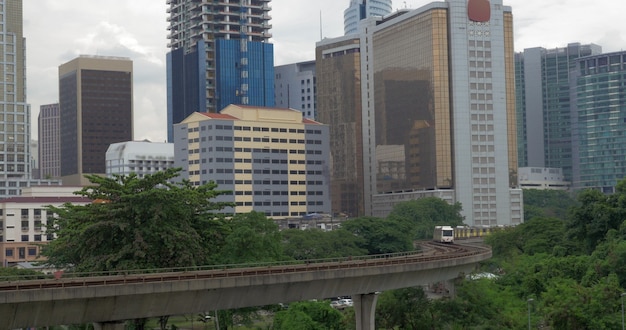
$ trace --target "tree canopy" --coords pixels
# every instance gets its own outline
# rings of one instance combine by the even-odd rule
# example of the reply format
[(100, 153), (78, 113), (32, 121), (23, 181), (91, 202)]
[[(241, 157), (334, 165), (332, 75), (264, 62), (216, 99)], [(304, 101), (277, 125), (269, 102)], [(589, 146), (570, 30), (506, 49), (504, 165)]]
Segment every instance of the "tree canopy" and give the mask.
[(186, 181), (179, 183), (169, 183), (179, 175), (180, 169), (169, 169), (140, 178), (134, 174), (109, 178), (92, 175), (87, 176), (92, 185), (83, 188), (76, 193), (91, 199), (92, 203), (85, 205), (66, 204), (60, 207), (48, 206), (56, 216), (47, 229), (48, 234), (56, 234), (56, 239), (44, 246), (42, 253), (51, 265), (81, 271), (104, 271), (130, 269), (142, 269), (202, 265), (208, 263), (213, 251), (221, 246), (223, 222), (215, 212), (228, 204), (213, 202), (214, 198), (226, 192), (216, 190), (214, 182), (195, 187)]
[(464, 217), (460, 214), (462, 207), (460, 203), (450, 204), (440, 198), (434, 197), (428, 197), (397, 204), (387, 218), (389, 221), (393, 221), (401, 223), (405, 226), (405, 230), (410, 231), (413, 236), (412, 239), (425, 239), (432, 238), (434, 227), (440, 225), (458, 226), (463, 225)]

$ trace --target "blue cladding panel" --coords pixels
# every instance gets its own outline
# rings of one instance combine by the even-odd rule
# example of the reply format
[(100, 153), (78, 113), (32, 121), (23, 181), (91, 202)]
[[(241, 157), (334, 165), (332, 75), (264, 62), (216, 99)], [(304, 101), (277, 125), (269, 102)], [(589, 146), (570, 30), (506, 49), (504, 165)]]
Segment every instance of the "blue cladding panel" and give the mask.
[[(252, 42), (247, 43), (247, 53), (248, 63), (247, 68), (248, 74), (248, 78), (242, 78), (242, 71), (245, 71), (246, 66), (241, 64), (242, 57), (246, 55), (240, 51), (240, 40), (218, 40), (216, 43), (217, 61), (216, 65), (217, 69), (217, 108), (221, 110), (231, 104), (242, 104), (242, 96), (248, 96), (248, 105), (274, 107), (274, 82), (273, 45), (268, 43)], [(247, 93), (242, 93), (241, 86), (247, 79), (248, 89)]]

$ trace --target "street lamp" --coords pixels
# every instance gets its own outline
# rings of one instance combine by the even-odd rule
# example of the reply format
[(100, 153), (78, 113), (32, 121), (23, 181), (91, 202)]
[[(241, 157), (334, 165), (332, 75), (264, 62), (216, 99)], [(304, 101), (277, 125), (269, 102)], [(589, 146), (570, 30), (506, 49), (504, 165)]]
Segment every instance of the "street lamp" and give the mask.
[(531, 320), (530, 316), (531, 310), (531, 303), (535, 300), (531, 298), (530, 297), (527, 301), (528, 315), (528, 329), (530, 330), (531, 328)]
[(621, 300), (622, 318), (622, 330), (625, 330), (624, 313), (624, 296), (626, 296), (626, 293), (621, 293), (620, 298), (621, 296)]

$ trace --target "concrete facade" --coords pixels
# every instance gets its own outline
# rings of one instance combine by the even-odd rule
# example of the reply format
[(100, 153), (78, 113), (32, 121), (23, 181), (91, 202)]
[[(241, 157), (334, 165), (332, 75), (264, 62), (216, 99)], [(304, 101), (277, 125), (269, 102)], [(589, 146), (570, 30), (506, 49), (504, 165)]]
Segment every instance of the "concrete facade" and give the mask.
[(236, 207), (224, 209), (225, 213), (244, 213), (256, 211), (277, 219), (303, 216), (310, 213), (330, 213), (331, 208), (328, 190), (329, 180), (328, 126), (302, 117), (302, 113), (296, 110), (232, 105), (218, 113), (195, 113), (176, 126), (174, 132), (175, 166), (184, 168), (182, 175), (196, 185), (205, 184), (212, 181), (218, 184), (217, 190), (231, 191), (231, 194), (218, 196), (215, 201), (236, 203)]
[(275, 95), (275, 106), (279, 108), (289, 108), (301, 111), (304, 117), (315, 120), (317, 119), (317, 97), (315, 61), (308, 61), (274, 67), (275, 77), (274, 85)]
[(111, 178), (113, 174), (124, 175), (128, 175), (132, 173), (136, 173), (141, 178), (148, 174), (152, 174), (159, 171), (163, 171), (174, 166), (174, 143), (162, 143), (146, 141), (129, 141), (111, 144), (107, 150), (105, 157), (106, 161), (106, 175)]
[(354, 297), (357, 322), (361, 324), (360, 329), (373, 329), (375, 298), (372, 293), (448, 280), (471, 272), (478, 263), (491, 258), (491, 249), (465, 246), (468, 252), (458, 255), (426, 257), (413, 254), (358, 260), (343, 259), (338, 262), (210, 271), (193, 271), (173, 273), (59, 279), (55, 281), (55, 288), (39, 288), (37, 283), (46, 282), (28, 281), (21, 283), (23, 290), (0, 290), (0, 315), (13, 315), (13, 318), (0, 318), (0, 328), (9, 329), (31, 326), (46, 326), (62, 324), (81, 324), (91, 322), (102, 323), (104, 329), (116, 329), (113, 322), (145, 317), (156, 317), (166, 315), (178, 315), (222, 309), (229, 309), (349, 295)]
[(4, 199), (0, 200), (0, 265), (6, 267), (21, 262), (41, 261), (40, 250), (42, 245), (54, 238), (46, 233), (46, 226), (53, 215), (46, 210), (46, 206), (50, 205), (59, 206), (67, 202), (79, 205), (89, 204), (90, 200), (73, 194), (74, 191), (80, 190), (80, 187), (42, 186), (38, 187), (23, 188), (21, 196)]
[(551, 168), (529, 167), (519, 167), (519, 175), (520, 185), (522, 189), (560, 190), (568, 190), (571, 186), (571, 182), (565, 180), (562, 168)]

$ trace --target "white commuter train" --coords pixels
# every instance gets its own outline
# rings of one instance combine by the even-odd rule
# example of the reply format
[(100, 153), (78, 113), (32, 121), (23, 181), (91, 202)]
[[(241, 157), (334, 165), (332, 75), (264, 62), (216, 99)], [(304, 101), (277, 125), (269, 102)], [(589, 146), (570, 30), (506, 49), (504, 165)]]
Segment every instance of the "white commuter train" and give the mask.
[(454, 243), (454, 228), (450, 226), (436, 226), (434, 231), (433, 238), (434, 241), (444, 243)]

